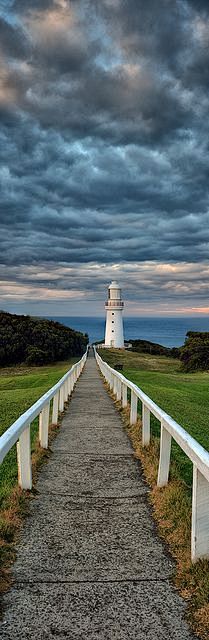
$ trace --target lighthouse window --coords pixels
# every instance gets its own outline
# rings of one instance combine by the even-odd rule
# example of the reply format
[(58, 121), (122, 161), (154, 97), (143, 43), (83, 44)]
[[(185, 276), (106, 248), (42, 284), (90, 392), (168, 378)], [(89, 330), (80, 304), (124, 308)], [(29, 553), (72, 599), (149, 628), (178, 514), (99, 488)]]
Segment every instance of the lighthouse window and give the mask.
[(112, 333), (114, 333), (114, 329), (113, 328)]
[(112, 316), (114, 316), (114, 312), (112, 312)]
[(112, 320), (112, 324), (114, 324), (114, 320)]

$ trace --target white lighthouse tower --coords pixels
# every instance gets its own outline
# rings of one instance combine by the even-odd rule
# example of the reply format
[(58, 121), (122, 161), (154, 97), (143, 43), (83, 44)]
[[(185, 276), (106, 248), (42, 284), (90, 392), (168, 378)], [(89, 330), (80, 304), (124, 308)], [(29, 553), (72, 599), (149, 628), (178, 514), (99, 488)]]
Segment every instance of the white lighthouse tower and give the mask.
[(106, 347), (124, 348), (123, 320), (122, 316), (122, 312), (124, 305), (123, 301), (121, 299), (121, 289), (119, 285), (116, 281), (112, 281), (108, 288), (108, 299), (106, 303), (105, 302), (106, 316), (105, 346)]

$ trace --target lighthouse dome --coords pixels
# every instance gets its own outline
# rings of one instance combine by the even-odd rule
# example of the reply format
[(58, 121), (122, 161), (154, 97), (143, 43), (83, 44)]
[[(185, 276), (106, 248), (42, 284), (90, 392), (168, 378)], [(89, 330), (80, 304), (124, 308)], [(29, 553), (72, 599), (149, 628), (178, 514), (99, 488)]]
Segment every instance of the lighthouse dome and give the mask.
[(120, 289), (120, 286), (117, 281), (112, 281), (108, 288), (111, 289)]

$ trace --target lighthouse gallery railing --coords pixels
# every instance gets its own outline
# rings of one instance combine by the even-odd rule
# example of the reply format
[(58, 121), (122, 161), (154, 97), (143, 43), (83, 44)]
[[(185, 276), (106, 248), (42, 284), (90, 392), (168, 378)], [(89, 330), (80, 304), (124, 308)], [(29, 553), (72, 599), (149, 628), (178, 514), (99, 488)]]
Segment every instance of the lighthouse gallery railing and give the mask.
[(106, 309), (114, 307), (118, 307), (122, 309), (124, 306), (124, 302), (120, 300), (116, 300), (108, 299), (105, 303), (105, 307)]
[(68, 372), (48, 391), (10, 426), (0, 438), (0, 464), (15, 443), (17, 444), (18, 480), (19, 486), (23, 489), (32, 489), (32, 483), (31, 445), (30, 432), (30, 424), (35, 418), (39, 416), (39, 440), (41, 448), (48, 449), (48, 443), (49, 420), (50, 408), (50, 402), (53, 401), (52, 410), (52, 424), (58, 424), (58, 414), (64, 410), (64, 404), (68, 399), (72, 392), (75, 384), (82, 371), (86, 361), (88, 349), (80, 360), (74, 364)]
[(161, 422), (160, 454), (158, 472), (157, 485), (161, 487), (165, 486), (168, 482), (170, 463), (171, 442), (172, 437), (193, 463), (192, 515), (191, 538), (191, 556), (193, 562), (201, 558), (209, 558), (209, 453), (173, 419), (154, 402), (136, 385), (130, 381), (117, 371), (104, 362), (95, 349), (95, 354), (96, 360), (101, 371), (118, 401), (120, 400), (124, 409), (128, 405), (127, 396), (127, 390), (131, 390), (130, 419), (130, 425), (136, 424), (138, 418), (137, 411), (138, 399), (142, 404), (142, 446), (150, 445), (150, 414), (152, 414)]

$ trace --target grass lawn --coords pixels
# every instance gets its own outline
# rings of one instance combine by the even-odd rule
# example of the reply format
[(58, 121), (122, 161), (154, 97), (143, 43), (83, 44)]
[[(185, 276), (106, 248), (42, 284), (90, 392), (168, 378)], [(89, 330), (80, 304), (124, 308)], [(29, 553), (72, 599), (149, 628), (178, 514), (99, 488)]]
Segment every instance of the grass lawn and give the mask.
[[(59, 380), (65, 374), (72, 364), (80, 358), (76, 357), (69, 361), (41, 367), (13, 367), (0, 369), (0, 435), (27, 409)], [(0, 507), (5, 508), (12, 489), (17, 483), (17, 475), (16, 446), (14, 446), (7, 455), (0, 467)], [(38, 418), (31, 424), (31, 430), (32, 452), (34, 449), (34, 445), (38, 429)]]
[[(124, 364), (122, 373), (136, 384), (153, 400), (170, 415), (196, 439), (205, 449), (209, 450), (209, 372), (202, 372), (185, 374), (180, 369), (180, 363), (177, 359), (168, 358), (164, 356), (154, 356), (122, 351), (121, 350), (99, 350), (100, 356), (112, 366), (120, 363)], [(191, 486), (192, 480), (192, 464), (185, 455), (174, 442), (172, 445), (172, 458), (176, 463), (177, 471), (187, 484)], [(159, 435), (160, 431), (160, 427), (158, 421), (153, 417), (151, 421), (152, 434)]]

